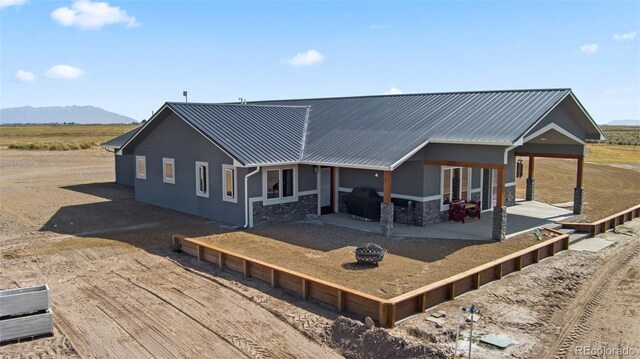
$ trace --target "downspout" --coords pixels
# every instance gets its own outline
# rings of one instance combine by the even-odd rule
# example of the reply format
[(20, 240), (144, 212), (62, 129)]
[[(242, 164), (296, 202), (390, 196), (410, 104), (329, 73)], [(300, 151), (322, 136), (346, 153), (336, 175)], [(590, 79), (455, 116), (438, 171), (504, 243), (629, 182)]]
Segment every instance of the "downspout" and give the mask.
[(257, 166), (256, 170), (247, 174), (245, 177), (244, 187), (245, 199), (245, 224), (243, 228), (248, 228), (249, 224), (249, 208), (248, 187), (248, 181), (249, 177), (259, 172), (260, 170), (260, 166)]

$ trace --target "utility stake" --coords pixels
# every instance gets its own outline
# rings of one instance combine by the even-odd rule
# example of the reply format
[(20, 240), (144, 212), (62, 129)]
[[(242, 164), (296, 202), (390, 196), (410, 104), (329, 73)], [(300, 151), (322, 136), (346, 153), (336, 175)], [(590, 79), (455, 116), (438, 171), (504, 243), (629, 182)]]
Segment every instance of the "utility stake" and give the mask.
[(457, 324), (457, 328), (455, 342), (454, 357), (457, 357), (458, 353), (458, 343), (461, 325), (462, 318), (464, 317), (464, 312), (466, 312), (466, 307), (460, 307), (459, 315)]
[(477, 313), (477, 309), (475, 305), (476, 304), (472, 304), (469, 309), (471, 316), (470, 328), (469, 343), (469, 354), (468, 358), (471, 359), (472, 345), (473, 324), (473, 319), (474, 313)]

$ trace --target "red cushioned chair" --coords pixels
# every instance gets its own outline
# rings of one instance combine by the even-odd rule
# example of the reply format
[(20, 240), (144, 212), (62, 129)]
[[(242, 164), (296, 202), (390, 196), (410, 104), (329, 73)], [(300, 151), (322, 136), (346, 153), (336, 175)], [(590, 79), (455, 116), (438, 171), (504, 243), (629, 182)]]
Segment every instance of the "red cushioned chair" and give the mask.
[(453, 221), (465, 223), (466, 209), (465, 210), (466, 201), (462, 200), (455, 200), (450, 203), (449, 216), (449, 221), (453, 220)]

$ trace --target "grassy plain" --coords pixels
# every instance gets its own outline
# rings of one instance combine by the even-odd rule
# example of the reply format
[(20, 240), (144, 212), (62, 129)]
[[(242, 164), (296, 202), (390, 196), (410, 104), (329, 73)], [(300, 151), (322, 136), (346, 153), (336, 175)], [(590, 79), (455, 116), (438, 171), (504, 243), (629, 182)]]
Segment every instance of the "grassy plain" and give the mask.
[(75, 147), (87, 147), (79, 145), (90, 144), (97, 145), (124, 133), (138, 126), (129, 124), (127, 125), (34, 125), (12, 126), (0, 126), (0, 147), (6, 148), (10, 146), (19, 149), (72, 149)]
[(636, 146), (626, 145), (595, 144), (587, 144), (587, 148), (586, 161), (595, 163), (612, 164), (640, 164), (640, 145)]
[(640, 146), (640, 126), (612, 126), (602, 125), (601, 128), (605, 134), (607, 138), (604, 142), (608, 144), (627, 145), (633, 145)]

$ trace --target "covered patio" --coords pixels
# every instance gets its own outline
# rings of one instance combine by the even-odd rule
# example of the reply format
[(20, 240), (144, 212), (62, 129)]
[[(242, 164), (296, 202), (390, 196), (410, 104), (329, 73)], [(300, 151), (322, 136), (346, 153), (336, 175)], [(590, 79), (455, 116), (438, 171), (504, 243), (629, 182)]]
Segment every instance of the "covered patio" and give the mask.
[[(455, 222), (451, 221), (432, 224), (424, 227), (395, 223), (392, 236), (402, 237), (425, 238), (435, 239), (492, 240), (492, 226), (493, 218), (492, 211), (483, 212), (480, 220), (469, 219), (466, 223)], [(552, 225), (556, 222), (573, 216), (572, 211), (567, 210), (539, 202), (518, 200), (515, 205), (509, 207), (507, 218), (506, 239), (510, 238), (524, 232), (530, 231), (536, 228)], [(318, 219), (324, 223), (374, 233), (380, 233), (380, 222), (370, 222), (354, 219), (347, 213), (334, 213), (322, 216)]]

